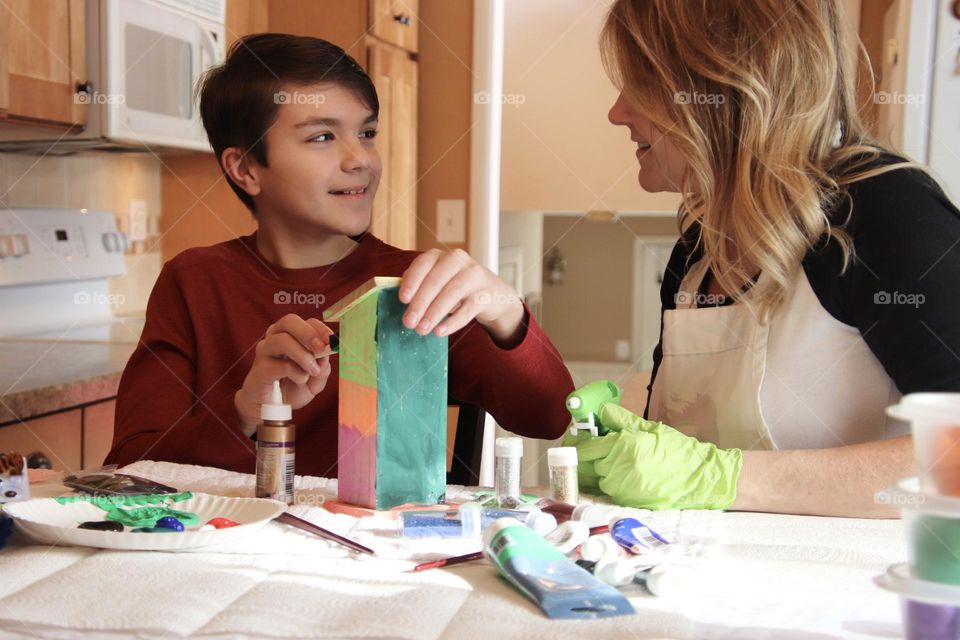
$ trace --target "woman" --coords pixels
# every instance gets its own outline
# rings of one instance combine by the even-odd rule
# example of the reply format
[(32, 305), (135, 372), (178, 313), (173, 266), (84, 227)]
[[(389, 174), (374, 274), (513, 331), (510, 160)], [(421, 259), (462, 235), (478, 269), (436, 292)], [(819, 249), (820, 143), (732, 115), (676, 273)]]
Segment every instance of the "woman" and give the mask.
[[(646, 190), (682, 193), (679, 217), (682, 235), (667, 266), (662, 291), (662, 336), (656, 351), (646, 421), (616, 406), (604, 406), (599, 420), (614, 432), (600, 438), (577, 436), (583, 485), (608, 493), (616, 502), (656, 508), (710, 508), (865, 517), (893, 515), (888, 506), (875, 503), (874, 492), (915, 471), (908, 428), (885, 417), (884, 408), (907, 392), (960, 390), (960, 308), (955, 292), (960, 273), (960, 213), (924, 170), (872, 142), (858, 116), (852, 79), (846, 71), (841, 10), (836, 0), (748, 0), (717, 3), (704, 0), (617, 0), (601, 34), (605, 66), (621, 91), (608, 119), (628, 129), (637, 146), (640, 185)], [(960, 447), (942, 454), (960, 456)]]

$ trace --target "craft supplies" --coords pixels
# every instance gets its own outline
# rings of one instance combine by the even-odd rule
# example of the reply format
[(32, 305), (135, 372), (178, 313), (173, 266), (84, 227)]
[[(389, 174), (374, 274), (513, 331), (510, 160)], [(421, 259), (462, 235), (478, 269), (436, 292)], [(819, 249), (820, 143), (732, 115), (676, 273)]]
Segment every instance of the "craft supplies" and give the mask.
[(539, 606), (548, 617), (556, 619), (567, 618), (600, 618), (634, 613), (634, 609), (622, 595), (584, 570), (530, 529), (515, 519), (503, 518), (493, 523), (484, 533), (484, 549), (487, 556), (510, 583)]
[(405, 538), (423, 538), (428, 537), (451, 538), (479, 538), (482, 528), (482, 509), (478, 503), (468, 503), (461, 506), (459, 510), (455, 511), (422, 510), (412, 511), (405, 511), (400, 514), (400, 535)]
[(296, 426), (291, 422), (292, 414), (291, 405), (284, 404), (279, 380), (274, 381), (270, 402), (261, 405), (261, 423), (257, 428), (256, 481), (255, 494), (257, 498), (266, 498), (292, 504), (294, 499)]
[(608, 380), (599, 380), (580, 387), (568, 395), (566, 401), (566, 408), (570, 412), (572, 419), (570, 430), (572, 435), (576, 435), (582, 430), (588, 431), (594, 436), (606, 434), (606, 430), (600, 423), (598, 418), (600, 410), (603, 404), (609, 402), (619, 404), (621, 395), (619, 387), (613, 382)]
[(523, 504), (520, 489), (521, 461), (523, 453), (523, 443), (520, 437), (502, 437), (495, 440), (495, 491), (498, 506), (511, 509), (516, 508)]
[(342, 545), (359, 552), (375, 556), (375, 552), (371, 549), (345, 537), (302, 519), (287, 512), (284, 512), (277, 516), (274, 520), (313, 534), (326, 539), (334, 541)]
[(552, 500), (562, 503), (573, 504), (578, 502), (578, 464), (577, 449), (573, 447), (555, 447), (548, 450), (548, 471), (551, 495)]

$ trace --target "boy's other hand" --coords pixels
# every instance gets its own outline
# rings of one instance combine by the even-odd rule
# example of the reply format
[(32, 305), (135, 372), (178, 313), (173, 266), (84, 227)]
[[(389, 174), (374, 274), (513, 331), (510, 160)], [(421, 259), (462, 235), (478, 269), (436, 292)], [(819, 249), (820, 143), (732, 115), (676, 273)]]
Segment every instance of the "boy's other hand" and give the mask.
[(474, 319), (485, 328), (499, 346), (509, 348), (519, 343), (522, 337), (524, 308), (520, 297), (514, 289), (476, 261), (467, 253), (460, 249), (444, 252), (432, 248), (416, 258), (402, 275), (399, 300), (409, 306), (403, 317), (403, 325), (424, 336), (432, 331), (439, 336), (446, 336), (460, 329)]
[(288, 314), (269, 327), (255, 349), (255, 359), (241, 389), (236, 392), (234, 400), (242, 428), (247, 435), (252, 435), (260, 421), (260, 408), (262, 404), (269, 402), (274, 381), (286, 378), (282, 386), (285, 403), (296, 409), (303, 407), (324, 389), (331, 371), (329, 356), (317, 360), (315, 354), (322, 352), (328, 345), (333, 331), (317, 318), (304, 319), (294, 314)]

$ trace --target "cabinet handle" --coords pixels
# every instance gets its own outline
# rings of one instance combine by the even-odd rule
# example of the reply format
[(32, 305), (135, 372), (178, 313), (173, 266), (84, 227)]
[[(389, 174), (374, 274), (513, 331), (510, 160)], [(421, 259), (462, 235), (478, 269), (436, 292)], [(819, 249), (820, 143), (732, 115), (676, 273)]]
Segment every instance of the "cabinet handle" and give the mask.
[(404, 26), (410, 26), (412, 21), (410, 16), (402, 13), (394, 15), (394, 20)]

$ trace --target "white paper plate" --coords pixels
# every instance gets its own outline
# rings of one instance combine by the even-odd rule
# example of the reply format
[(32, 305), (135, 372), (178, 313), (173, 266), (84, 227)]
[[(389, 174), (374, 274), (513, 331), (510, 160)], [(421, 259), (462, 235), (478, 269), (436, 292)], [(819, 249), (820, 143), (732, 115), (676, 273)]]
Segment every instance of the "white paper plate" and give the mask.
[[(172, 504), (174, 510), (197, 513), (198, 524), (187, 528), (184, 532), (162, 533), (133, 533), (129, 526), (124, 532), (97, 531), (76, 528), (81, 522), (105, 520), (105, 511), (83, 500), (60, 505), (54, 498), (40, 498), (4, 505), (4, 512), (14, 518), (17, 528), (35, 542), (55, 545), (91, 547), (122, 550), (161, 550), (171, 551), (231, 543), (241, 539), (285, 511), (288, 506), (283, 502), (266, 499), (231, 497), (194, 493), (191, 499)], [(210, 531), (198, 531), (199, 526), (216, 517), (223, 517), (238, 522), (238, 526)]]

